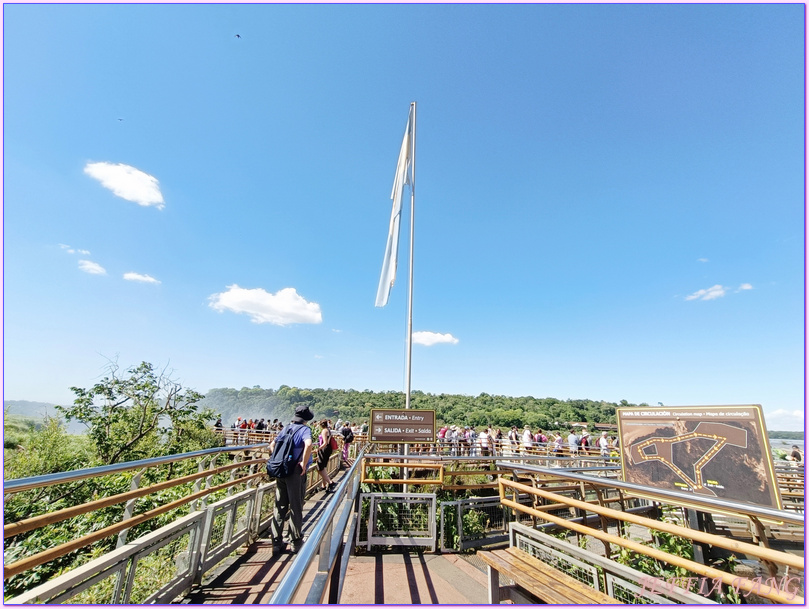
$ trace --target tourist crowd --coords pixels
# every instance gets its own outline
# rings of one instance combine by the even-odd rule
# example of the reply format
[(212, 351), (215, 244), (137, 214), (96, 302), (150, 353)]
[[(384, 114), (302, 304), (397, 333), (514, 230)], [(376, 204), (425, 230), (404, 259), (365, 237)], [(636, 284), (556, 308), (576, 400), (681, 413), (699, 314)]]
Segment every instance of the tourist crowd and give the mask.
[[(531, 454), (559, 456), (599, 455), (604, 457), (618, 454), (619, 442), (617, 436), (611, 435), (606, 431), (596, 432), (596, 437), (592, 437), (585, 426), (573, 427), (568, 431), (544, 431), (540, 429), (532, 430), (527, 424), (521, 429), (515, 425), (505, 433), (501, 428), (454, 425), (444, 424), (437, 430), (435, 445), (423, 444), (414, 446), (411, 452), (425, 454), (440, 454), (450, 456), (509, 456)], [(320, 444), (324, 441), (322, 437), (335, 435), (343, 438), (344, 461), (347, 457), (349, 441), (344, 441), (350, 436), (365, 435), (368, 431), (368, 423), (357, 424), (339, 419), (335, 423), (330, 419), (323, 419), (315, 428)], [(254, 431), (279, 432), (285, 427), (277, 418), (270, 422), (263, 419), (248, 419), (239, 417), (229, 428), (243, 432)], [(214, 424), (217, 429), (223, 429), (221, 418)], [(247, 435), (240, 433), (238, 437), (243, 438)], [(327, 435), (321, 430), (327, 430)]]
[(541, 429), (533, 430), (526, 424), (521, 431), (515, 424), (505, 435), (501, 428), (494, 429), (490, 426), (477, 429), (472, 426), (443, 425), (437, 433), (437, 441), (439, 452), (451, 456), (507, 456), (533, 454), (576, 456), (586, 454), (599, 454), (603, 456), (610, 456), (618, 450), (618, 439), (604, 431), (596, 438), (592, 438), (586, 428), (572, 428), (569, 433), (559, 432), (545, 432)]

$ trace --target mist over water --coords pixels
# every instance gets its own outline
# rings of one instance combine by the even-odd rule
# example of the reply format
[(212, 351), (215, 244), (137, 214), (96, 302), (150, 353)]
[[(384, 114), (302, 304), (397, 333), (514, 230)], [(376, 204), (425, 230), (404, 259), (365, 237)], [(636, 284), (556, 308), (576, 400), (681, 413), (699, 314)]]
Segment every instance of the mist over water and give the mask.
[(791, 451), (793, 445), (797, 445), (802, 452), (804, 452), (804, 440), (800, 439), (769, 439), (769, 442), (771, 449), (777, 449)]

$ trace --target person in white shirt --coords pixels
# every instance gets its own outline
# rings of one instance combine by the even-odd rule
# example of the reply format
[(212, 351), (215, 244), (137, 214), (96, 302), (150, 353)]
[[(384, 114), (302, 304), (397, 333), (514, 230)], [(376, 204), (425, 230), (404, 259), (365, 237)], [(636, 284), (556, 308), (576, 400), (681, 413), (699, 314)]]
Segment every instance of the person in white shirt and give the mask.
[(579, 437), (576, 435), (575, 430), (571, 430), (570, 434), (568, 435), (567, 439), (569, 450), (571, 456), (575, 456), (578, 454), (579, 442)]
[(519, 433), (516, 426), (512, 426), (511, 430), (510, 430), (508, 435), (509, 445), (510, 450), (509, 453), (511, 455), (516, 455), (518, 451)]
[(532, 447), (534, 442), (532, 433), (529, 426), (525, 425), (522, 437), (522, 443), (523, 453), (527, 453)]
[(482, 430), (478, 435), (477, 441), (478, 443), (478, 447), (480, 451), (480, 455), (485, 457), (490, 455), (490, 444), (492, 440), (487, 430)]
[(452, 425), (447, 432), (446, 437), (447, 442), (450, 447), (450, 456), (459, 456), (460, 453), (459, 448), (459, 441), (458, 430), (456, 426)]
[(610, 443), (608, 437), (607, 431), (603, 431), (598, 441), (598, 445), (600, 449), (601, 456), (605, 457), (609, 456)]

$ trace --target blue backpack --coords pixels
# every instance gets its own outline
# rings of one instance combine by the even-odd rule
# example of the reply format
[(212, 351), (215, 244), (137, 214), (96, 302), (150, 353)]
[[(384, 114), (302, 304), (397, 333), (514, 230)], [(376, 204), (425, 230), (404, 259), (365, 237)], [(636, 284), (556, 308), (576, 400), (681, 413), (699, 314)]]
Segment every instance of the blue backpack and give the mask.
[(268, 476), (272, 478), (286, 478), (294, 473), (298, 462), (294, 454), (295, 450), (295, 444), (294, 439), (296, 432), (300, 429), (301, 425), (289, 424), (276, 439), (273, 452), (266, 466)]

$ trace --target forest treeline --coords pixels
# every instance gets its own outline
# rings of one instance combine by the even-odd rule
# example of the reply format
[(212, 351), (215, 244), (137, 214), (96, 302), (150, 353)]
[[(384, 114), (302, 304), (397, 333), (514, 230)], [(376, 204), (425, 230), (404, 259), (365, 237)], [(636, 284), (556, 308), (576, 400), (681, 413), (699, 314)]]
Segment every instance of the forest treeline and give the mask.
[[(434, 394), (415, 391), (411, 393), (411, 407), (419, 409), (435, 409), (437, 423), (476, 426), (490, 425), (506, 429), (514, 425), (522, 426), (528, 423), (532, 428), (561, 429), (571, 422), (616, 423), (615, 408), (637, 406), (624, 400), (619, 403), (581, 399), (567, 399), (524, 397), (513, 397), (483, 393), (477, 396), (454, 394)], [(405, 408), (405, 396), (403, 392), (383, 392), (331, 389), (305, 389), (282, 385), (278, 390), (256, 387), (239, 389), (221, 388), (208, 390), (200, 405), (221, 415), (224, 426), (229, 427), (238, 418), (289, 421), (298, 403), (308, 403), (318, 419), (326, 418), (360, 422), (369, 420), (371, 408)]]
[(804, 431), (769, 431), (768, 435), (770, 439), (783, 439), (804, 440)]

